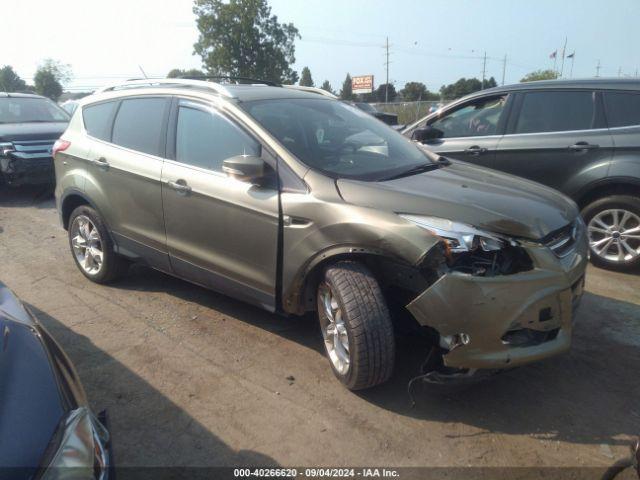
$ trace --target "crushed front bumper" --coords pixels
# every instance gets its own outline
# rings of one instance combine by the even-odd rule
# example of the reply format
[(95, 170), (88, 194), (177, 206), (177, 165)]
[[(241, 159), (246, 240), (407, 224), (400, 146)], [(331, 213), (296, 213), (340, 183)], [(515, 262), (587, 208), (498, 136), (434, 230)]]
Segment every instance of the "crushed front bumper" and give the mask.
[(55, 177), (52, 154), (52, 147), (55, 140), (40, 140), (36, 141), (24, 141), (20, 143), (14, 143), (11, 148), (4, 151), (4, 155), (0, 156), (0, 176), (7, 184), (15, 186), (26, 185), (49, 184), (55, 183)]
[(442, 356), (443, 366), (472, 371), (478, 369), (505, 369), (533, 362), (564, 352), (570, 348), (573, 319), (582, 294), (588, 251), (586, 237), (584, 233), (574, 251), (560, 259), (547, 247), (534, 244), (525, 247), (535, 266), (532, 270), (510, 275), (484, 277), (456, 272), (446, 273), (406, 306), (420, 324), (435, 329), (441, 338), (464, 338)]

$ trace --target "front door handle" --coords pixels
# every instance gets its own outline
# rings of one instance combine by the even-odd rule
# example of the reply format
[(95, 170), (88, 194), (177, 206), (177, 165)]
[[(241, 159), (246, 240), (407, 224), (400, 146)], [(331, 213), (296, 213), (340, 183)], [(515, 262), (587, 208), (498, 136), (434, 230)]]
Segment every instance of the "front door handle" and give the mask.
[(474, 145), (464, 150), (465, 153), (477, 156), (485, 153), (489, 150), (487, 148), (481, 147), (477, 145)]
[(99, 168), (106, 171), (109, 167), (109, 164), (106, 159), (107, 158), (101, 157), (100, 158), (93, 160), (94, 165), (95, 165)]
[(191, 192), (191, 187), (187, 185), (185, 180), (181, 179), (180, 179), (175, 182), (171, 181), (168, 181), (167, 184), (169, 187), (182, 194), (186, 194)]
[(569, 146), (568, 149), (574, 151), (578, 151), (589, 150), (598, 149), (600, 145), (594, 144), (588, 144), (590, 143), (583, 141), (579, 141), (581, 142), (577, 142), (574, 144)]

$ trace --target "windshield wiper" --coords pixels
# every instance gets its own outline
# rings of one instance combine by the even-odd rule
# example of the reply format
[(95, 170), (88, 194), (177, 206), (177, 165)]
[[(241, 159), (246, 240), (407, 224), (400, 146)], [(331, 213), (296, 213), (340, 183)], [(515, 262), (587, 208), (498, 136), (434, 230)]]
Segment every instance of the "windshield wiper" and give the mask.
[(434, 170), (442, 167), (447, 164), (443, 162), (430, 162), (428, 163), (420, 164), (413, 167), (400, 173), (382, 179), (379, 181), (385, 181), (394, 180), (400, 178), (414, 175)]

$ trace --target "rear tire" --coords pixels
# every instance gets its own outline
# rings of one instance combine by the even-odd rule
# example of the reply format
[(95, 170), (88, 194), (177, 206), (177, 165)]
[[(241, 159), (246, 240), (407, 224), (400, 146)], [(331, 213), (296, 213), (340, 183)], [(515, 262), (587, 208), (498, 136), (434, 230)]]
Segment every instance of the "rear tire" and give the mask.
[(111, 282), (127, 271), (128, 262), (117, 254), (107, 228), (99, 214), (92, 208), (86, 205), (82, 205), (73, 210), (70, 216), (68, 233), (69, 243), (72, 255), (77, 267), (84, 276), (95, 283), (105, 284)]
[[(393, 372), (395, 357), (395, 338), (390, 314), (378, 283), (367, 267), (357, 262), (343, 261), (330, 266), (325, 272), (324, 278), (318, 288), (318, 314), (326, 350), (334, 374), (349, 390), (356, 390), (369, 388), (387, 381)], [(345, 351), (347, 361), (345, 366)]]
[(640, 266), (640, 198), (628, 195), (613, 195), (596, 200), (584, 208), (581, 212), (587, 226), (590, 248), (590, 257), (593, 264), (607, 268), (622, 271), (633, 269)]

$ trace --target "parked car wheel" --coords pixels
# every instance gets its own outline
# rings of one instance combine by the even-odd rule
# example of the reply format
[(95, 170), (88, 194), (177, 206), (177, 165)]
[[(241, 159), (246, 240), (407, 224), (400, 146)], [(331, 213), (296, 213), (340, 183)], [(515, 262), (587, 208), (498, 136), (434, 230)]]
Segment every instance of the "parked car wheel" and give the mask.
[(615, 195), (596, 200), (587, 206), (582, 212), (588, 231), (591, 259), (594, 264), (619, 270), (625, 270), (640, 266), (640, 198), (626, 195)]
[(395, 341), (392, 323), (387, 305), (377, 281), (366, 266), (356, 262), (339, 262), (327, 269), (324, 278), (319, 284), (317, 298), (319, 319), (326, 351), (334, 374), (349, 390), (356, 390), (372, 387), (388, 380), (392, 373), (395, 359)]
[(113, 244), (103, 221), (98, 213), (92, 208), (88, 206), (80, 206), (75, 209), (70, 216), (68, 233), (70, 249), (76, 264), (85, 277), (97, 283), (107, 283), (118, 277), (125, 270), (127, 262), (114, 251)]

